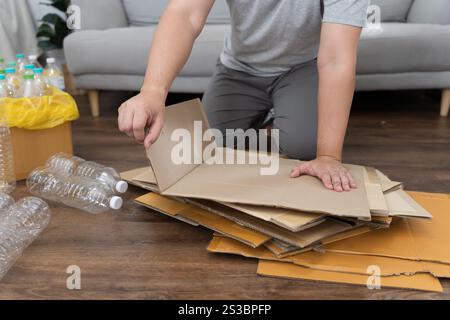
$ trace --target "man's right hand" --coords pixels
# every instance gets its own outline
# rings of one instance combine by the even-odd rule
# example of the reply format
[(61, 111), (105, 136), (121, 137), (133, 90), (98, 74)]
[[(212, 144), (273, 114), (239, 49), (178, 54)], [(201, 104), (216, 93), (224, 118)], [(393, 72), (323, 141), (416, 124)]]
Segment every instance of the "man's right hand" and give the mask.
[(162, 129), (164, 120), (165, 99), (166, 95), (153, 89), (148, 91), (142, 91), (137, 95), (121, 105), (118, 111), (119, 112), (118, 121), (119, 130), (123, 132), (148, 148), (157, 140)]

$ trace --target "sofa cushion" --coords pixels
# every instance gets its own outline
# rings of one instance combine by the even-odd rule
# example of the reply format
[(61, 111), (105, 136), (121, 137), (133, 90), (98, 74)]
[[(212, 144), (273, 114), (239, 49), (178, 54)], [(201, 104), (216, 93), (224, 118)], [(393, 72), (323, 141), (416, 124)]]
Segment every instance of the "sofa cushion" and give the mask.
[(409, 23), (420, 23), (443, 24), (450, 24), (450, 0), (434, 0), (432, 5), (430, 5), (430, 0), (415, 0), (413, 4), (409, 13), (408, 20)]
[[(141, 75), (145, 73), (150, 46), (156, 25), (145, 27), (134, 27), (104, 30), (92, 30), (76, 32), (67, 37), (64, 44), (67, 63), (73, 75), (88, 74), (108, 74)], [(210, 76), (214, 70), (218, 58), (223, 46), (223, 40), (229, 29), (229, 25), (207, 25), (198, 38), (193, 48), (192, 54), (180, 75), (185, 76)]]
[(384, 22), (405, 22), (407, 18), (410, 8), (414, 0), (371, 0), (371, 5), (375, 5), (380, 7), (381, 11), (381, 20)]
[(365, 29), (363, 32), (358, 54), (358, 74), (374, 74), (430, 71), (450, 71), (450, 31), (450, 26), (422, 24), (388, 23), (383, 23), (380, 30)]
[(112, 28), (119, 28), (129, 26), (121, 0), (71, 0), (71, 3), (80, 7), (81, 11), (81, 26), (82, 30), (96, 29), (100, 30)]
[[(130, 25), (135, 26), (145, 26), (157, 23), (170, 0), (122, 0), (127, 14)], [(207, 23), (212, 24), (225, 24), (230, 22), (229, 11), (227, 4), (225, 0), (216, 0), (208, 18)]]

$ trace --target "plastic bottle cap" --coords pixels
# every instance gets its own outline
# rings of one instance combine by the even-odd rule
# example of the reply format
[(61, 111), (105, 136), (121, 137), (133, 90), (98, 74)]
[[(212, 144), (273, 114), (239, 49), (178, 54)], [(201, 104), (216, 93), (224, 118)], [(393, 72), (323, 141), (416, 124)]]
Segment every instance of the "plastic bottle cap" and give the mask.
[(16, 54), (16, 58), (18, 59), (22, 59), (26, 57), (25, 56), (23, 53), (18, 53), (20, 54)]
[(123, 202), (122, 198), (117, 196), (113, 196), (110, 201), (110, 207), (111, 209), (118, 210), (122, 207), (123, 203)]
[(121, 181), (117, 182), (117, 183), (115, 187), (117, 192), (121, 193), (125, 193), (127, 191), (128, 187), (128, 183), (124, 181)]
[(38, 56), (37, 58), (37, 55), (29, 55), (29, 58), (28, 59), (32, 61), (37, 60)]
[(15, 72), (15, 68), (6, 68), (5, 71), (6, 74), (14, 74)]
[(7, 66), (10, 67), (15, 67), (17, 65), (15, 61), (11, 61), (7, 63)]
[(33, 69), (34, 73), (39, 74), (43, 73), (43, 69), (41, 68), (35, 68)]
[(33, 80), (34, 79), (34, 75), (30, 74), (25, 74), (23, 77), (23, 79), (28, 80)]
[(55, 63), (56, 61), (56, 59), (51, 57), (49, 58), (47, 58), (46, 62), (49, 63)]
[(35, 68), (34, 64), (28, 64), (24, 67), (26, 68), (24, 69), (31, 70)]
[(5, 78), (6, 78), (4, 74), (0, 74), (0, 80), (5, 80)]

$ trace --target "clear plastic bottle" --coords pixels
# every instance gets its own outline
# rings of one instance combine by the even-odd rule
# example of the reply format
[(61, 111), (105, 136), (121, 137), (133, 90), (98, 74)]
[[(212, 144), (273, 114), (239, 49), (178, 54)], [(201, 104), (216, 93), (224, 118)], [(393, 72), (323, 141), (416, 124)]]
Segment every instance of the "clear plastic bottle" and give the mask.
[(109, 192), (99, 183), (93, 180), (82, 177), (72, 176), (63, 176), (50, 168), (46, 167), (37, 169), (31, 173), (27, 180), (27, 186), (30, 192), (37, 196), (60, 202), (68, 206), (92, 213), (96, 214), (105, 212), (111, 209), (117, 210), (121, 208), (123, 203), (122, 198), (115, 196)]
[(28, 62), (24, 54), (22, 53), (18, 53), (16, 56), (16, 69), (18, 74), (21, 75), (25, 73), (25, 68), (28, 63)]
[(75, 172), (75, 176), (87, 177), (97, 181), (104, 185), (108, 189), (114, 193), (116, 192), (120, 193), (124, 193), (128, 190), (128, 185), (126, 181), (121, 180), (120, 175), (116, 171), (116, 170), (110, 167), (106, 167), (92, 161), (87, 161), (79, 164)]
[(51, 168), (45, 167), (36, 168), (36, 169), (30, 173), (27, 179), (27, 185), (29, 192), (35, 195), (40, 196), (51, 201), (60, 202), (60, 192), (62, 185), (63, 181), (59, 173)]
[(90, 178), (102, 184), (108, 190), (112, 192), (125, 193), (128, 188), (127, 182), (121, 180), (120, 176), (114, 168), (104, 166), (93, 161), (87, 161), (82, 158), (63, 153), (58, 153), (50, 158), (47, 162), (47, 166), (55, 169), (66, 175), (71, 175)]
[(37, 238), (48, 225), (51, 219), (51, 212), (47, 204), (41, 199), (33, 197), (28, 197), (22, 199), (15, 204), (9, 207), (7, 213), (0, 217), (0, 281), (15, 262), (22, 254), (25, 248)]
[(65, 89), (65, 85), (64, 76), (60, 68), (57, 66), (55, 58), (47, 58), (46, 63), (47, 61), (47, 65), (44, 71), (44, 74), (48, 81), (50, 85), (51, 85), (59, 89), (64, 91)]
[(43, 69), (41, 68), (34, 68), (34, 79), (35, 91), (37, 96), (45, 96), (53, 94), (51, 88), (43, 75)]
[(13, 97), (17, 97), (16, 98), (20, 97), (20, 92), (22, 83), (19, 77), (17, 76), (14, 68), (6, 68), (5, 70), (6, 80), (8, 85), (12, 91), (13, 93)]
[(7, 210), (7, 209), (13, 205), (14, 205), (15, 201), (11, 196), (5, 193), (0, 192), (0, 216), (3, 214), (1, 213)]
[(24, 97), (29, 98), (37, 96), (34, 83), (34, 74), (24, 74), (23, 79), (23, 80), (20, 97)]
[(77, 167), (81, 163), (86, 161), (79, 157), (73, 156), (69, 154), (63, 153), (57, 153), (48, 159), (45, 166), (52, 168), (57, 171), (61, 174), (66, 175), (74, 175)]
[(35, 68), (42, 68), (42, 66), (39, 62), (38, 59), (38, 55), (29, 55), (28, 59), (29, 63), (34, 65)]
[(9, 194), (15, 189), (16, 185), (15, 175), (14, 168), (14, 162), (12, 146), (11, 137), (9, 126), (6, 118), (0, 115), (0, 192)]
[(11, 92), (10, 87), (7, 82), (5, 74), (1, 74), (0, 72), (0, 98), (4, 98), (11, 97), (13, 93)]

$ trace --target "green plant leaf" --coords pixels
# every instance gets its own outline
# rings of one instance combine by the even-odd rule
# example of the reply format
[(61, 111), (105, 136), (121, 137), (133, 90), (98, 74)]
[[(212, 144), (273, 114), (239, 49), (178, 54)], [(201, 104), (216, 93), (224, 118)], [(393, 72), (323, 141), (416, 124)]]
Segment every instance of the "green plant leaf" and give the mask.
[(55, 8), (65, 13), (66, 13), (69, 6), (70, 6), (71, 2), (70, 0), (49, 0), (51, 1), (51, 5)]
[(40, 38), (41, 37), (45, 37), (49, 38), (54, 36), (55, 34), (55, 32), (53, 28), (48, 24), (46, 23), (44, 23), (39, 26), (39, 27), (36, 34), (36, 37)]
[(52, 13), (48, 13), (50, 14), (46, 14), (41, 20), (43, 22), (45, 22), (54, 25), (59, 21), (64, 21), (59, 15)]

